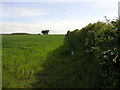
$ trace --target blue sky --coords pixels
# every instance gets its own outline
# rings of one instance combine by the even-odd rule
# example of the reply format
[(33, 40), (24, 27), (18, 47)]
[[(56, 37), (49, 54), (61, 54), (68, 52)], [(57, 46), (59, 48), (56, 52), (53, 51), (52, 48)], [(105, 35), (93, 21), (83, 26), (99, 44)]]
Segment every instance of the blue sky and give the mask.
[(99, 20), (102, 21), (104, 20), (104, 16), (106, 16), (109, 18), (114, 18), (114, 16), (117, 17), (118, 10), (117, 5), (118, 2), (89, 2), (85, 1), (87, 2), (2, 2), (2, 15), (1, 15), (3, 27), (2, 33), (6, 33), (21, 32), (35, 33), (39, 33), (42, 31), (40, 30), (49, 29), (51, 34), (64, 34), (68, 31), (66, 30), (71, 30), (80, 29), (90, 23), (91, 23), (95, 22)]

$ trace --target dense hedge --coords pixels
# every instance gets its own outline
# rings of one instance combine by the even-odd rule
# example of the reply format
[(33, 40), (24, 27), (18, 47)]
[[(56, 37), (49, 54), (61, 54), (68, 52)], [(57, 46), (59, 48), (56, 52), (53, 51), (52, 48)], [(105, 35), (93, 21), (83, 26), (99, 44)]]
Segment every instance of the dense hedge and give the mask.
[(80, 74), (83, 81), (85, 85), (82, 86), (91, 87), (119, 87), (120, 85), (120, 42), (119, 44), (120, 38), (120, 20), (115, 20), (117, 21), (103, 22), (97, 22), (93, 24), (90, 24), (80, 30), (76, 30), (72, 32), (70, 32), (66, 35), (65, 42), (60, 53), (63, 56), (68, 56), (72, 55), (75, 57), (76, 61), (78, 60), (80, 61), (81, 69), (78, 71), (82, 74)]

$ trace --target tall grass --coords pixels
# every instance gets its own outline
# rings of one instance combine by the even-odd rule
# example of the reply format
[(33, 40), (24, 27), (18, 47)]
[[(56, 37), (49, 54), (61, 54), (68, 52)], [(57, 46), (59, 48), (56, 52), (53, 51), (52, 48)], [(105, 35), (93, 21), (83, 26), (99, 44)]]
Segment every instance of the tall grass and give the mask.
[(37, 80), (36, 76), (35, 78), (35, 73), (39, 72), (37, 71), (41, 72), (44, 68), (42, 65), (45, 61), (48, 54), (48, 53), (57, 48), (61, 45), (63, 44), (64, 40), (64, 35), (3, 35), (2, 40), (3, 40), (2, 45), (3, 45), (2, 50), (3, 55), (2, 56), (2, 60), (3, 66), (2, 64), (3, 70), (2, 68), (3, 74), (3, 87), (12, 88), (19, 88), (32, 87), (32, 83), (36, 82)]

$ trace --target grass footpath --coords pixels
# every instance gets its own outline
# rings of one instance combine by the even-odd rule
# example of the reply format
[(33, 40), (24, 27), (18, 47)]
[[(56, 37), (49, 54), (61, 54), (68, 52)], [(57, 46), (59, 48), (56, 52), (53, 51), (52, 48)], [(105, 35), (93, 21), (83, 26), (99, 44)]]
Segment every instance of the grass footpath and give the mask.
[(54, 50), (63, 44), (64, 40), (64, 35), (3, 35), (2, 38), (2, 79), (3, 87), (6, 88), (32, 88), (35, 83), (40, 81), (41, 83), (37, 86), (35, 87), (42, 87), (42, 81), (38, 80), (38, 78), (35, 74), (39, 72), (39, 73), (43, 71), (44, 71), (44, 69), (43, 65), (49, 53), (50, 52)]

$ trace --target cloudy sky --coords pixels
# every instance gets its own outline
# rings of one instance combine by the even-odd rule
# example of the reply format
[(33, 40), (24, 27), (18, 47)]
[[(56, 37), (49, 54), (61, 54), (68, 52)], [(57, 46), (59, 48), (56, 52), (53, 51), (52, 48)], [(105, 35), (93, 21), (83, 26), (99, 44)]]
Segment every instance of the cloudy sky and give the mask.
[(2, 30), (0, 33), (15, 33), (19, 32), (34, 33), (34, 34), (41, 33), (41, 30), (49, 29), (51, 34), (66, 34), (67, 31), (70, 30), (80, 29), (90, 23), (93, 23), (99, 20), (102, 21), (104, 20), (104, 16), (106, 16), (111, 19), (118, 16), (118, 0), (95, 0), (73, 0), (67, 0), (55, 1), (53, 0), (51, 3), (50, 0), (45, 0), (44, 2), (40, 0), (39, 1), (33, 0), (21, 2), (15, 2), (15, 0), (8, 2), (8, 0), (6, 1), (2, 1), (0, 5), (1, 9), (0, 17), (1, 29)]

